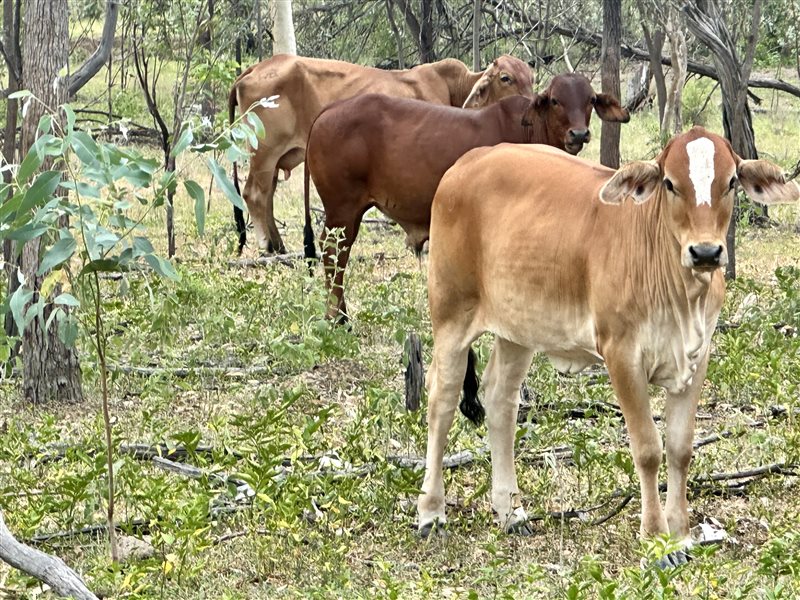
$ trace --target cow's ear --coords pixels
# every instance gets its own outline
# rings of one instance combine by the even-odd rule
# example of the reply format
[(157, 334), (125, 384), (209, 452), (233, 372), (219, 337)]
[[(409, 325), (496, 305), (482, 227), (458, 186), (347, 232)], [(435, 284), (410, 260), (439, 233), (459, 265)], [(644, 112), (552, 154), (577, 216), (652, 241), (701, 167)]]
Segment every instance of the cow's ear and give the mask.
[(631, 197), (636, 204), (641, 204), (650, 198), (661, 183), (661, 170), (658, 164), (652, 161), (637, 161), (625, 165), (616, 172), (611, 179), (604, 184), (599, 193), (599, 198), (603, 203), (617, 205), (622, 203), (627, 197)]
[(479, 108), (486, 105), (488, 97), (489, 88), (498, 70), (496, 58), (487, 68), (482, 75), (474, 85), (463, 105), (462, 108)]
[(795, 181), (786, 181), (784, 173), (777, 165), (765, 160), (741, 160), (737, 166), (737, 175), (742, 186), (750, 199), (762, 204), (792, 203), (797, 201), (800, 196), (800, 188)]
[(595, 110), (599, 117), (605, 121), (626, 123), (630, 120), (630, 116), (628, 110), (621, 106), (618, 101), (614, 96), (607, 94), (601, 93), (596, 95), (594, 105)]
[(523, 115), (522, 122), (523, 126), (532, 126), (536, 120), (536, 115), (544, 112), (550, 104), (550, 97), (546, 94), (533, 93), (533, 98)]

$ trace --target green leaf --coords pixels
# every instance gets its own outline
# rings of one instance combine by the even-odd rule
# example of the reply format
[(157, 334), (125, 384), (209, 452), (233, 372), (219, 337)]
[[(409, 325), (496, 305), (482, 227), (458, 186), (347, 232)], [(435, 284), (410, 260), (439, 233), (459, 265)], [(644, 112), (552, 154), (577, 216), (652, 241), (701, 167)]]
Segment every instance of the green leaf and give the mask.
[(103, 259), (99, 259), (93, 260), (86, 264), (80, 272), (79, 277), (96, 272), (119, 272), (124, 270), (116, 259), (110, 258), (105, 258)]
[(61, 181), (62, 175), (61, 171), (45, 171), (37, 176), (34, 182), (26, 192), (17, 211), (18, 215), (24, 213), (37, 206), (44, 204), (53, 198), (56, 189)]
[(164, 277), (174, 280), (179, 280), (179, 275), (175, 270), (171, 263), (154, 254), (149, 254), (144, 257), (146, 261), (155, 272)]
[(213, 174), (217, 185), (233, 205), (241, 210), (245, 210), (241, 197), (237, 192), (231, 181), (227, 176), (220, 164), (215, 160), (209, 157), (208, 162), (209, 167)]
[(258, 115), (252, 112), (246, 113), (246, 118), (253, 128), (257, 137), (262, 140), (266, 135), (266, 134), (263, 122), (258, 116)]
[(86, 132), (80, 131), (75, 131), (71, 137), (71, 146), (82, 163), (89, 165), (95, 164), (100, 154), (100, 149), (94, 140)]
[(72, 307), (79, 307), (80, 303), (75, 297), (68, 293), (62, 293), (53, 300), (54, 304), (60, 304)]
[(141, 236), (133, 236), (133, 257), (145, 256), (149, 254), (153, 254), (155, 251), (153, 247), (151, 242), (146, 238)]
[(50, 133), (52, 125), (52, 116), (49, 114), (44, 114), (41, 118), (38, 124), (38, 130), (45, 134)]
[(17, 182), (20, 186), (26, 183), (30, 177), (41, 165), (43, 161), (43, 157), (39, 155), (38, 151), (33, 146), (29, 151), (21, 163), (17, 173)]
[(41, 275), (68, 260), (74, 253), (77, 246), (75, 239), (70, 235), (57, 241), (44, 255), (37, 274)]
[(44, 224), (29, 222), (16, 229), (10, 231), (4, 234), (4, 238), (22, 242), (27, 242), (39, 237), (49, 230), (49, 225)]
[(198, 233), (202, 237), (204, 234), (204, 230), (206, 214), (206, 205), (204, 192), (201, 186), (192, 180), (184, 180), (184, 186), (192, 199), (194, 199), (194, 208)]
[(170, 155), (174, 157), (178, 155), (185, 150), (194, 140), (193, 132), (190, 125), (186, 125), (182, 131), (180, 137), (173, 147)]
[(11, 99), (21, 99), (26, 98), (32, 96), (32, 92), (28, 90), (20, 90), (9, 95), (8, 98)]
[(68, 105), (66, 104), (61, 107), (65, 112), (67, 124), (67, 132), (72, 134), (74, 127), (76, 120), (76, 116), (74, 110)]
[(9, 303), (9, 307), (11, 311), (18, 330), (20, 333), (24, 331), (26, 323), (25, 324), (24, 313), (25, 307), (33, 296), (33, 291), (20, 285), (11, 297)]

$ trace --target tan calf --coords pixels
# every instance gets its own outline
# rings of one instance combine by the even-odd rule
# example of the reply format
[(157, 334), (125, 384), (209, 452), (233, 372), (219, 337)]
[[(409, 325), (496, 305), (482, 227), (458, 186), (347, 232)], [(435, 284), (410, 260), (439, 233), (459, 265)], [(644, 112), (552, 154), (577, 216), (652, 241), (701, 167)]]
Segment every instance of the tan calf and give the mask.
[[(475, 150), (462, 157), (444, 176), (433, 201), (429, 266), (429, 298), (434, 341), (434, 360), (429, 374), (428, 441), (425, 478), (418, 506), (420, 532), (426, 534), (445, 521), (442, 457), (468, 362), (471, 343), (483, 332), (492, 332), (497, 339), (484, 376), (485, 401), (492, 460), (492, 503), (503, 527), (509, 531), (525, 527), (526, 515), (521, 505), (513, 461), (518, 391), (535, 353), (543, 351), (560, 371), (573, 372), (605, 360), (630, 436), (632, 452), (642, 491), (641, 534), (670, 533), (686, 541), (689, 533), (686, 486), (691, 455), (696, 407), (706, 373), (710, 341), (724, 298), (723, 267), (728, 259), (725, 239), (737, 182), (759, 203), (795, 202), (800, 194), (797, 184), (785, 181), (779, 168), (769, 162), (740, 160), (725, 139), (698, 127), (673, 139), (654, 162), (634, 162), (614, 171), (544, 146), (503, 145)], [(667, 391), (665, 414), (668, 489), (663, 507), (658, 492), (658, 470), (662, 460), (662, 441), (652, 417), (647, 384), (657, 384)], [(476, 411), (477, 397), (471, 397), (466, 408)]]

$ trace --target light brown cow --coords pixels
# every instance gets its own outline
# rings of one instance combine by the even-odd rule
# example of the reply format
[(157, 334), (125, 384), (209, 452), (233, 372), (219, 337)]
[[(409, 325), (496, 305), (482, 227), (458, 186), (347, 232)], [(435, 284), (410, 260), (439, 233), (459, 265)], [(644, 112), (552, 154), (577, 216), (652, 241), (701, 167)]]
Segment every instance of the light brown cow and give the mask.
[[(484, 72), (474, 73), (458, 60), (448, 59), (400, 71), (388, 71), (339, 61), (308, 58), (286, 55), (277, 55), (251, 67), (241, 74), (232, 87), (229, 97), (229, 114), (232, 122), (236, 107), (245, 110), (263, 98), (277, 95), (278, 108), (256, 107), (255, 111), (264, 124), (266, 137), (253, 154), (243, 196), (253, 222), (258, 244), (262, 250), (284, 252), (285, 248), (274, 219), (273, 200), (279, 170), (283, 170), (287, 178), (293, 169), (304, 161), (306, 142), (313, 121), (325, 106), (335, 101), (366, 93), (380, 93), (392, 96), (420, 99), (433, 103), (470, 108), (485, 106), (511, 94), (532, 97), (532, 83), (530, 67), (519, 59), (507, 55), (499, 56)], [(243, 215), (238, 208), (234, 212), (240, 239), (240, 251), (246, 240)]]
[[(305, 199), (306, 214), (305, 245), (307, 259), (315, 256), (307, 184), (309, 170), (325, 209), (325, 227), (321, 239), (326, 277), (331, 294), (327, 317), (339, 320), (347, 319), (343, 282), (349, 255), (365, 212), (373, 205), (399, 224), (406, 232), (408, 245), (418, 253), (428, 238), (431, 204), (440, 179), (459, 157), (473, 148), (507, 142), (548, 144), (577, 154), (590, 139), (589, 124), (593, 108), (603, 120), (628, 122), (629, 114), (612, 95), (595, 93), (586, 77), (574, 73), (555, 76), (546, 90), (529, 100), (520, 96), (510, 97), (477, 111), (469, 111), (412, 100), (373, 94), (362, 95), (327, 106), (312, 126), (307, 147)], [(336, 228), (340, 228), (333, 237), (328, 234)]]
[[(428, 441), (425, 478), (418, 504), (420, 532), (425, 535), (445, 521), (442, 458), (466, 369), (475, 368), (469, 345), (484, 332), (493, 332), (496, 340), (483, 380), (492, 462), (492, 505), (506, 531), (527, 531), (526, 514), (521, 504), (513, 460), (519, 389), (536, 352), (545, 352), (558, 370), (573, 373), (604, 359), (625, 420), (641, 488), (641, 534), (670, 533), (688, 543), (689, 523), (686, 489), (698, 399), (706, 374), (710, 341), (724, 298), (723, 266), (727, 263), (726, 237), (737, 180), (754, 201), (768, 203), (797, 201), (800, 191), (772, 162), (741, 160), (724, 139), (699, 127), (673, 139), (654, 162), (633, 162), (616, 171), (574, 157), (545, 146), (504, 145), (473, 150), (457, 162), (443, 178), (433, 202), (429, 264), (429, 298), (435, 353), (429, 374)], [(663, 445), (651, 413), (648, 383), (666, 388), (665, 413), (668, 486), (665, 509), (659, 499), (658, 474)], [(482, 411), (475, 395), (464, 400), (474, 415)], [(686, 560), (681, 551), (670, 558)]]

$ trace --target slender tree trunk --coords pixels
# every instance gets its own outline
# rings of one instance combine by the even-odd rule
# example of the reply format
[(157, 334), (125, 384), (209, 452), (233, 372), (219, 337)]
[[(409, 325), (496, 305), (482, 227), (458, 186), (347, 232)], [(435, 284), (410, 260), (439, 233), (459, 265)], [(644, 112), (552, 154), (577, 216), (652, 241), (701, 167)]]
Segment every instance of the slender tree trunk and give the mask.
[(688, 53), (685, 36), (682, 27), (680, 16), (674, 8), (670, 7), (666, 23), (667, 37), (669, 38), (672, 67), (672, 78), (663, 117), (661, 123), (661, 135), (664, 140), (669, 139), (672, 134), (680, 133), (683, 129), (682, 112), (682, 93), (685, 83), (687, 68)]
[[(19, 0), (4, 0), (3, 7), (3, 44), (7, 55), (8, 85), (9, 94), (18, 91), (21, 86), (21, 57), (19, 51)], [(18, 109), (18, 100), (6, 100), (6, 124), (2, 151), (4, 161), (8, 164), (16, 164)], [(7, 284), (7, 297), (11, 297), (19, 285), (17, 273), (20, 266), (20, 261), (14, 250), (15, 243), (7, 238), (3, 243), (3, 254)], [(5, 316), (4, 329), (7, 337), (17, 336), (16, 326), (10, 311)], [(11, 171), (5, 170), (3, 174), (3, 179), (7, 184), (11, 179)], [(18, 345), (12, 349), (11, 358), (12, 363), (18, 352)], [(7, 198), (0, 198), (0, 202), (4, 202)]]
[[(67, 79), (59, 74), (67, 64), (69, 44), (67, 0), (27, 0), (25, 8), (25, 31), (22, 56), (22, 71), (25, 75), (25, 86), (44, 104), (54, 110), (67, 101)], [(76, 348), (66, 347), (59, 338), (55, 321), (48, 330), (43, 329), (49, 314), (49, 309), (44, 311), (44, 319), (34, 319), (23, 333), (23, 389), (25, 398), (36, 403), (57, 400), (63, 402), (76, 402), (82, 399), (81, 378)], [(37, 276), (40, 260), (40, 238), (25, 244), (22, 254), (22, 268), (28, 286), (34, 290), (34, 301), (38, 300), (37, 295), (46, 274)], [(31, 101), (23, 119), (22, 154), (27, 153), (36, 138), (38, 121), (45, 111), (39, 102)], [(52, 160), (47, 160), (42, 168), (53, 168)]]
[[(621, 20), (621, 0), (603, 0), (603, 35), (601, 77), (602, 81), (602, 92), (620, 98), (620, 49), (622, 25)], [(620, 163), (620, 140), (621, 128), (619, 123), (603, 121), (601, 132), (601, 145), (600, 160), (603, 165), (613, 168), (618, 168)]]
[(291, 0), (273, 0), (272, 6), (273, 18), (273, 35), (274, 39), (273, 48), (273, 54), (277, 54), (281, 53), (295, 55), (297, 54), (295, 33), (292, 12), (292, 4)]
[(391, 0), (385, 0), (388, 21), (394, 36), (397, 48), (397, 57), (398, 69), (405, 69), (404, 50), (403, 39), (394, 17), (394, 6)]
[(472, 34), (472, 49), (473, 63), (472, 70), (476, 72), (481, 70), (480, 40), (481, 16), (482, 0), (474, 0), (473, 11)]

